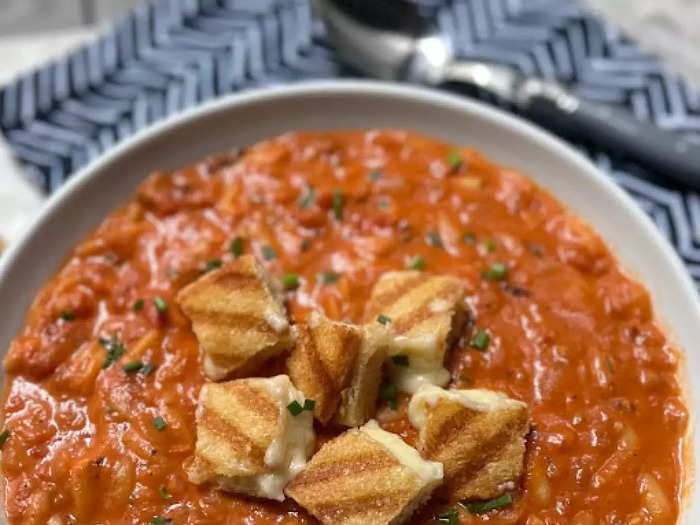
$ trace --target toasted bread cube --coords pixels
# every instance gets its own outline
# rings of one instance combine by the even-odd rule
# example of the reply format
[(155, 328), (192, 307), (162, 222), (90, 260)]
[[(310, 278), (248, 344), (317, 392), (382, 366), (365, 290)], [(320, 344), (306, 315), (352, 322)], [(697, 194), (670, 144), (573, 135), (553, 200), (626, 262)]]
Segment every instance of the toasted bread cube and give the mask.
[(378, 318), (382, 320), (394, 337), (390, 349), (391, 356), (402, 355), (405, 359), (399, 366), (389, 361), (389, 374), (400, 391), (413, 393), (424, 384), (446, 385), (450, 378), (449, 372), (443, 366), (447, 350), (462, 330), (466, 317), (464, 298), (465, 292), (463, 283), (455, 277), (432, 275), (416, 271), (398, 271), (383, 274), (374, 286), (365, 311), (365, 323), (377, 323)]
[(245, 255), (216, 270), (209, 272), (180, 291), (177, 297), (179, 305), (192, 322), (192, 327), (204, 353), (203, 365), (206, 376), (215, 381), (233, 377), (241, 377), (254, 374), (266, 360), (290, 348), (292, 342), (285, 310), (277, 292), (262, 267), (252, 255)]
[(420, 431), (417, 446), (423, 458), (443, 463), (445, 475), (444, 495), (453, 501), (462, 500), (482, 500), (494, 498), (516, 487), (524, 469), (525, 437), (530, 428), (527, 405), (498, 392), (480, 389), (462, 390), (447, 390), (427, 384), (414, 394), (409, 404), (409, 417), (412, 425)]
[(295, 386), (301, 390), (306, 397), (315, 401), (314, 416), (325, 425), (335, 414), (341, 402), (341, 393), (350, 386), (362, 339), (362, 331), (359, 326), (333, 321), (316, 311), (312, 311), (306, 324), (297, 324), (292, 329), (296, 344), (287, 361), (288, 373)]
[(441, 484), (443, 469), (440, 463), (423, 460), (415, 449), (409, 446), (397, 435), (384, 431), (373, 420), (358, 429), (351, 429), (323, 445), (303, 470), (287, 487), (286, 493), (317, 518), (325, 525), (397, 525), (407, 520), (417, 508), (427, 500), (434, 488)]
[(302, 470), (313, 451), (315, 440), (312, 414), (308, 411), (302, 411), (295, 416), (287, 407), (295, 401), (303, 407), (304, 397), (292, 384), (287, 375), (281, 375), (269, 378), (249, 378), (220, 383), (205, 384), (201, 390), (196, 416), (197, 437), (194, 458), (188, 470), (188, 477), (194, 484), (213, 483), (224, 491), (282, 501), (284, 497), (283, 490), (289, 481)]
[(375, 412), (378, 395), (382, 377), (382, 365), (388, 354), (389, 338), (388, 333), (383, 327), (367, 325), (363, 329), (359, 354), (352, 372), (349, 386), (341, 394), (341, 402), (334, 419), (337, 424), (351, 427), (363, 425), (372, 417)]

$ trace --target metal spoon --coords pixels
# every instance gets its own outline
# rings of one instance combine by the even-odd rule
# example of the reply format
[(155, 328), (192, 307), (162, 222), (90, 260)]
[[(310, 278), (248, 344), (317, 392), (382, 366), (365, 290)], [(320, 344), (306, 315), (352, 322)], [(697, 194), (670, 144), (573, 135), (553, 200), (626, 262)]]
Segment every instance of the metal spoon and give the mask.
[(700, 146), (634, 117), (632, 113), (615, 107), (583, 100), (558, 84), (534, 78), (526, 78), (513, 68), (498, 64), (456, 59), (452, 41), (434, 25), (424, 20), (421, 24), (411, 23), (410, 28), (406, 20), (414, 21), (405, 10), (408, 3), (397, 0), (386, 1), (374, 0), (385, 18), (387, 14), (394, 15), (397, 22), (392, 28), (371, 23), (365, 14), (373, 8), (369, 2), (358, 0), (314, 0), (314, 7), (325, 22), (328, 34), (342, 60), (359, 71), (376, 78), (434, 85), (449, 83), (466, 85), (487, 91), (510, 103), (526, 117), (558, 133), (572, 138), (585, 140), (596, 146), (632, 160), (669, 179), (700, 189)]

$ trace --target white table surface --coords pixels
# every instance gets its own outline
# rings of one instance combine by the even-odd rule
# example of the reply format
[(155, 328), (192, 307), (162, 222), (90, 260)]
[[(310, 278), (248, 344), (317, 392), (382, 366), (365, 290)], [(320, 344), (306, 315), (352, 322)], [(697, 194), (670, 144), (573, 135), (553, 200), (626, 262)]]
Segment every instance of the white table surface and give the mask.
[[(664, 58), (671, 67), (681, 72), (692, 82), (700, 86), (700, 6), (700, 0), (584, 0), (605, 17), (624, 29), (644, 47)], [(81, 28), (72, 30), (4, 38), (0, 38), (0, 84), (18, 74), (67, 51), (95, 35), (98, 30)], [(16, 240), (40, 208), (44, 197), (21, 176), (21, 169), (12, 160), (0, 136), (0, 239), (10, 242)]]

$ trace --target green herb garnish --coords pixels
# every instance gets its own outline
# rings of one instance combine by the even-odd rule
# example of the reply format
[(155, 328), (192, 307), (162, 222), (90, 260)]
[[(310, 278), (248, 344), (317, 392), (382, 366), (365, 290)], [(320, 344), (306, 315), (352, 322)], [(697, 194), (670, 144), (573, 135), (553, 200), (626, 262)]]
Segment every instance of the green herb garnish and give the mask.
[(507, 493), (496, 498), (481, 502), (462, 503), (460, 504), (472, 514), (480, 514), (508, 505), (512, 503), (512, 498), (511, 494)]
[(10, 436), (10, 430), (6, 428), (0, 433), (0, 446), (1, 448)]
[(445, 510), (439, 514), (434, 517), (435, 521), (446, 524), (451, 525), (459, 525), (459, 510), (453, 507)]
[(297, 401), (295, 400), (293, 401), (287, 405), (287, 409), (292, 415), (296, 417), (304, 411), (304, 407)]
[(156, 429), (160, 431), (164, 430), (167, 426), (167, 422), (160, 416), (156, 416), (152, 421), (153, 425)]
[(490, 337), (489, 333), (485, 330), (479, 329), (472, 338), (470, 342), (470, 346), (480, 351), (484, 351), (488, 348), (490, 341)]
[(135, 360), (136, 361), (131, 361), (124, 364), (122, 368), (125, 372), (130, 373), (138, 371), (142, 369), (144, 365), (141, 361)]
[(490, 253), (496, 250), (497, 244), (494, 238), (488, 238), (484, 241), (483, 245), (486, 252)]
[(144, 304), (144, 300), (142, 299), (138, 299), (133, 303), (132, 308), (135, 311), (141, 311), (143, 308)]
[(208, 271), (219, 268), (222, 266), (222, 261), (219, 259), (214, 259), (207, 261), (207, 262), (205, 266), (205, 270)]
[(305, 399), (303, 407), (303, 410), (313, 412), (315, 408), (316, 403), (315, 400), (311, 399)]
[(370, 171), (367, 175), (368, 179), (372, 181), (376, 181), (380, 179), (382, 176), (382, 171), (378, 169)]
[(158, 494), (161, 499), (165, 501), (169, 501), (171, 498), (171, 496), (166, 486), (165, 485), (161, 485), (158, 489)]
[(426, 262), (422, 255), (415, 255), (406, 262), (406, 266), (410, 269), (415, 270), (423, 270), (426, 266)]
[(379, 314), (376, 321), (383, 325), (388, 325), (386, 324), (391, 323), (391, 319), (387, 316), (382, 314)]
[(321, 272), (319, 275), (321, 279), (321, 281), (325, 284), (331, 284), (337, 282), (340, 278), (340, 274), (333, 272)]
[(154, 516), (150, 523), (150, 525), (167, 525), (173, 521), (169, 518), (165, 518), (161, 516)]
[(499, 262), (495, 262), (486, 270), (481, 273), (482, 277), (487, 280), (492, 281), (497, 281), (506, 279), (507, 275), (507, 266), (503, 263)]
[(476, 234), (472, 232), (467, 232), (463, 234), (462, 238), (464, 243), (470, 245), (471, 245), (475, 244), (476, 240)]
[(261, 249), (262, 255), (264, 259), (268, 261), (273, 260), (275, 259), (277, 255), (275, 249), (268, 245), (264, 245)]
[(443, 247), (443, 243), (441, 238), (439, 234), (435, 232), (427, 232), (425, 238), (427, 244), (434, 247), (441, 248)]
[(379, 397), (384, 401), (395, 411), (398, 407), (398, 391), (397, 386), (393, 383), (388, 382), (383, 384), (380, 388)]
[(61, 312), (60, 317), (65, 321), (73, 321), (75, 318), (75, 311), (71, 310), (65, 310)]
[(336, 220), (340, 221), (344, 220), (343, 219), (344, 197), (340, 189), (336, 189), (333, 193), (332, 199), (332, 203), (334, 215)]
[(146, 363), (141, 367), (140, 372), (142, 375), (146, 376), (153, 372), (156, 366), (152, 363)]
[(101, 368), (106, 369), (120, 358), (124, 353), (126, 349), (125, 345), (119, 340), (117, 335), (115, 334), (108, 339), (102, 338), (99, 339), (100, 344), (107, 350), (107, 355)]
[(409, 365), (409, 357), (405, 355), (396, 355), (391, 357), (392, 362), (396, 365), (401, 366), (408, 367)]
[(299, 276), (295, 273), (291, 272), (283, 275), (282, 280), (283, 285), (284, 289), (289, 290), (296, 289), (299, 285)]
[(164, 314), (166, 313), (168, 309), (168, 305), (166, 301), (163, 297), (159, 296), (155, 296), (152, 300), (152, 302), (159, 314)]
[(449, 152), (448, 159), (447, 159), (450, 170), (454, 172), (458, 170), (462, 166), (463, 160), (460, 154), (455, 151)]
[(236, 258), (240, 257), (243, 253), (243, 239), (237, 236), (232, 239), (230, 246), (230, 250), (233, 256)]
[(305, 209), (312, 205), (315, 201), (316, 193), (315, 188), (311, 185), (306, 185), (303, 189), (300, 197), (298, 201), (298, 206), (303, 209)]

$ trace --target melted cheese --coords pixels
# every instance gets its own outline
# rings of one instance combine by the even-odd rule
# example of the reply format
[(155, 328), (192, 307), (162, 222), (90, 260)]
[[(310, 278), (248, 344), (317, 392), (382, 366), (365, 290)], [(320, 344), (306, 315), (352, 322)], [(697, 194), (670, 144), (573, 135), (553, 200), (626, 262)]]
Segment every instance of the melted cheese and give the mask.
[(402, 465), (410, 469), (419, 477), (423, 484), (430, 484), (443, 479), (443, 466), (440, 462), (427, 461), (422, 459), (418, 451), (404, 442), (398, 435), (385, 431), (379, 426), (375, 420), (371, 420), (359, 429), (383, 447), (400, 461)]
[(427, 412), (440, 400), (444, 399), (456, 402), (472, 410), (483, 412), (517, 406), (524, 405), (524, 403), (510, 398), (502, 393), (484, 389), (474, 389), (462, 390), (452, 389), (448, 390), (432, 385), (423, 385), (412, 397), (408, 409), (409, 420), (415, 428), (420, 429), (424, 426)]
[(266, 449), (264, 461), (270, 472), (254, 476), (220, 478), (219, 482), (223, 489), (235, 492), (241, 491), (261, 497), (284, 501), (283, 489), (305, 466), (308, 458), (313, 451), (315, 440), (312, 411), (304, 411), (296, 416), (292, 416), (287, 407), (293, 400), (304, 405), (304, 395), (294, 387), (286, 374), (269, 378), (266, 386), (276, 399), (280, 412), (279, 433)]

